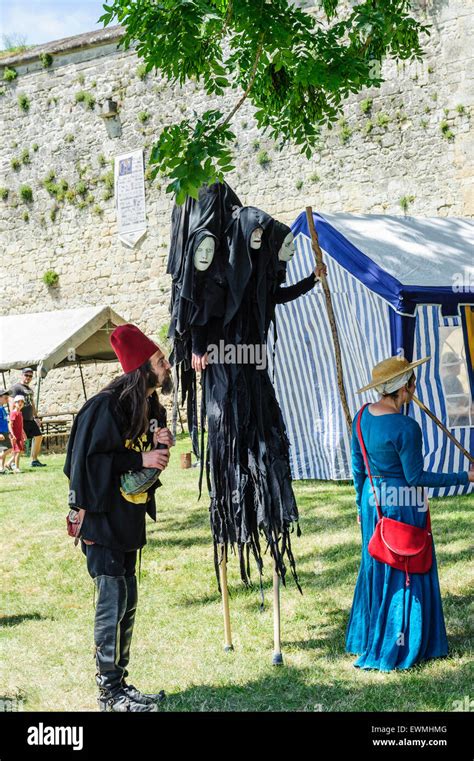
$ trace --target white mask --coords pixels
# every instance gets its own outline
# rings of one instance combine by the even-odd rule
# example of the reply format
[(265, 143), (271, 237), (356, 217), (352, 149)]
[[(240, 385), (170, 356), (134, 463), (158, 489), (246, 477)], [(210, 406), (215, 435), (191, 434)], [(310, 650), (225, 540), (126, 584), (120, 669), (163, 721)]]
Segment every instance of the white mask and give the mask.
[(204, 237), (196, 249), (194, 255), (194, 266), (199, 271), (204, 271), (208, 269), (214, 257), (215, 251), (215, 241), (213, 237)]
[(252, 233), (250, 237), (250, 248), (254, 250), (260, 250), (262, 243), (263, 229), (258, 226)]
[(281, 261), (287, 262), (291, 260), (295, 254), (294, 235), (290, 232), (284, 239), (284, 240), (278, 254), (278, 259)]

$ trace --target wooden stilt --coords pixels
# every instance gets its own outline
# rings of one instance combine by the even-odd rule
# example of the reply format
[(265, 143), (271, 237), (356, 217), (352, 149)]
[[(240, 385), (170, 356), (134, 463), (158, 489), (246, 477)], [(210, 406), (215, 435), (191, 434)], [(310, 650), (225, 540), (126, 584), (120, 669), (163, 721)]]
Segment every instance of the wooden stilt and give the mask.
[(222, 545), (222, 550), (221, 559), (219, 567), (220, 578), (220, 582), (222, 597), (224, 624), (224, 631), (225, 639), (224, 650), (227, 652), (233, 651), (230, 615), (227, 575), (227, 555), (226, 548)]
[(276, 666), (283, 664), (283, 659), (281, 651), (281, 625), (280, 602), (280, 579), (276, 569), (276, 566), (274, 562), (273, 575), (273, 612), (274, 634), (274, 648), (272, 664)]

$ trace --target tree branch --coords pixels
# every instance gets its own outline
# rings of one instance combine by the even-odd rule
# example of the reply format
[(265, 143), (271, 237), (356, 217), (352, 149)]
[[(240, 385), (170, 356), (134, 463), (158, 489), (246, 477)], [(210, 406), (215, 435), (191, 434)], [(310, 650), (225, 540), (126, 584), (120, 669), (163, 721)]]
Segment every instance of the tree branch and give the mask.
[(242, 96), (223, 122), (219, 125), (219, 129), (229, 123), (232, 118), (247, 98), (256, 78), (258, 64), (262, 53), (264, 33), (262, 33), (260, 39), (250, 77), (249, 82)]

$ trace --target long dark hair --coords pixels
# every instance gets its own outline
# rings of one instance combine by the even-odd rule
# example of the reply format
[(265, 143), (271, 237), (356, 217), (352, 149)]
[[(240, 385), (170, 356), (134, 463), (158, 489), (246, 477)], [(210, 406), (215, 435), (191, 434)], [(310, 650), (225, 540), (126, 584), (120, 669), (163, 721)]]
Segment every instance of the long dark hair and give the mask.
[(102, 391), (112, 393), (117, 396), (117, 411), (119, 418), (118, 422), (122, 433), (126, 439), (134, 440), (147, 431), (149, 424), (149, 398), (146, 393), (148, 389), (157, 385), (158, 380), (149, 360), (136, 370), (119, 376), (111, 381)]

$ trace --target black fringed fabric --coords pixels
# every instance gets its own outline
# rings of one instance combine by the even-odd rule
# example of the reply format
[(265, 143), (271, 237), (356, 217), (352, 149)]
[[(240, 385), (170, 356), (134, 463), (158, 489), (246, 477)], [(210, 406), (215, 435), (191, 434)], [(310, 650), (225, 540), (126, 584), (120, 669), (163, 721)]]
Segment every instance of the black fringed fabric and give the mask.
[[(195, 453), (198, 447), (195, 373), (191, 370), (191, 354), (198, 346), (223, 343), (226, 347), (257, 346), (265, 353), (268, 329), (274, 320), (276, 303), (285, 300), (281, 286), (285, 279), (286, 264), (278, 260), (278, 252), (290, 229), (255, 207), (240, 208), (240, 203), (230, 187), (216, 185), (202, 192), (199, 202), (189, 202), (186, 208), (173, 212), (172, 246), (168, 270), (173, 277), (170, 336), (173, 341), (172, 360), (177, 369), (183, 403), (187, 400), (189, 425)], [(263, 604), (263, 555), (268, 551), (283, 584), (286, 580), (287, 565), (301, 593), (290, 536), (298, 522), (298, 511), (291, 484), (288, 441), (282, 416), (267, 369), (254, 363), (226, 362), (220, 358), (211, 362), (202, 374), (201, 427), (199, 497), (205, 472), (210, 501), (210, 520), (214, 546), (214, 562), (217, 581), (220, 589), (219, 566), (230, 549), (238, 555), (242, 583), (251, 585), (250, 558), (251, 553), (258, 569)], [(205, 237), (214, 237), (216, 253), (210, 268), (198, 273), (193, 265), (194, 250)], [(251, 234), (257, 228), (264, 230), (261, 247), (256, 251), (250, 246)], [(314, 282), (287, 291), (288, 300), (309, 289)], [(204, 454), (204, 429), (207, 422), (207, 446)], [(262, 553), (261, 538), (265, 539), (265, 549)]]

